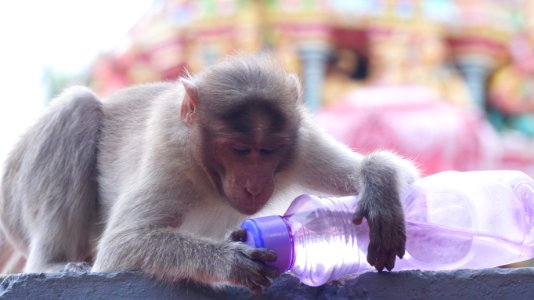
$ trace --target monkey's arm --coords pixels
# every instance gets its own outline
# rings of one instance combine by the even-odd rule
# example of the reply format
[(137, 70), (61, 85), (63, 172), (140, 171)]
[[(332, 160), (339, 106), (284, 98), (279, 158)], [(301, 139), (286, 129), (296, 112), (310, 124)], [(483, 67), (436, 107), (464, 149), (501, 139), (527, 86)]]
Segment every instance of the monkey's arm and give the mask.
[(366, 156), (356, 153), (310, 125), (304, 124), (300, 137), (303, 148), (299, 150), (301, 161), (297, 164), (298, 176), (300, 183), (314, 190), (328, 194), (341, 195), (360, 194), (360, 203), (354, 215), (354, 223), (359, 224), (366, 218), (370, 228), (370, 243), (368, 249), (368, 262), (381, 272), (385, 266), (389, 271), (394, 267), (396, 255), (402, 258), (404, 254), (406, 241), (404, 216), (400, 199), (400, 195), (405, 188), (418, 177), (418, 171), (411, 162), (389, 152), (381, 151), (370, 154)]
[[(263, 249), (253, 249), (243, 244), (229, 240), (220, 242), (202, 238), (179, 230), (180, 218), (184, 215), (178, 210), (183, 209), (184, 204), (174, 198), (166, 190), (152, 186), (152, 188), (138, 189), (125, 195), (114, 206), (105, 231), (99, 243), (96, 260), (92, 271), (140, 270), (160, 278), (173, 281), (187, 279), (203, 282), (228, 282), (232, 284), (245, 286), (257, 292), (263, 287), (270, 285), (270, 278), (278, 277), (278, 272), (259, 261), (273, 261), (276, 257), (274, 252)], [(217, 216), (208, 217), (203, 222), (217, 222)]]

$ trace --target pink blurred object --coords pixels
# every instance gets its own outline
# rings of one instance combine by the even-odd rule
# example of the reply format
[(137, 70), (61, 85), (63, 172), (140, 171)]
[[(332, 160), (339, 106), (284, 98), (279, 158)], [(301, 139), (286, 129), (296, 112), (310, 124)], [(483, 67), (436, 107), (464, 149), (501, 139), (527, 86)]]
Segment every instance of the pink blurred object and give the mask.
[(341, 101), (320, 111), (316, 116), (318, 123), (335, 137), (359, 152), (366, 153), (379, 149), (389, 149), (415, 161), (426, 175), (448, 170), (472, 170), (493, 168), (500, 158), (498, 136), (477, 110), (456, 107), (439, 98), (439, 96), (431, 90), (421, 86), (411, 86), (376, 86), (360, 89), (345, 95)]

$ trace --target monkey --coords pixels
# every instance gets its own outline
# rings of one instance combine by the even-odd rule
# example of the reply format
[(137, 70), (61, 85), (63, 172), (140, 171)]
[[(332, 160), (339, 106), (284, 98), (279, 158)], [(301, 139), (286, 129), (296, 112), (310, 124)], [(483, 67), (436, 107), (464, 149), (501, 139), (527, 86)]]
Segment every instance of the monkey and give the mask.
[(417, 167), (409, 160), (387, 151), (378, 151), (363, 155), (352, 150), (326, 133), (314, 123), (313, 116), (304, 106), (299, 78), (288, 73), (268, 54), (241, 54), (228, 57), (193, 75), (184, 76), (173, 82), (148, 83), (124, 88), (102, 100), (87, 87), (70, 87), (56, 98), (45, 113), (21, 138), (5, 161), (0, 193), (0, 227), (8, 239), (28, 259), (23, 272), (58, 272), (75, 263), (85, 264), (93, 272), (138, 270), (160, 279), (175, 282), (186, 280), (207, 284), (214, 287), (222, 285), (243, 286), (257, 293), (269, 286), (280, 273), (266, 263), (276, 260), (276, 253), (269, 249), (254, 249), (242, 242), (243, 232), (238, 225), (247, 217), (273, 211), (281, 215), (292, 199), (284, 196), (294, 190), (314, 191), (320, 195), (358, 195), (360, 199), (352, 220), (356, 226), (366, 219), (370, 229), (367, 261), (379, 271), (394, 269), (395, 258), (404, 256), (406, 239), (403, 211), (400, 196), (403, 190), (419, 176)]

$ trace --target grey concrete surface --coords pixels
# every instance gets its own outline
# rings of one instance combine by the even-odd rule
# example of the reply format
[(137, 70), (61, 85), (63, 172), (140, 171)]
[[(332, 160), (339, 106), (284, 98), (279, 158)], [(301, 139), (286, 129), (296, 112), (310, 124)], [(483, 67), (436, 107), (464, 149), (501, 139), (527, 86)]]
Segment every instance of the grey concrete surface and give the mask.
[(46, 274), (16, 274), (3, 277), (0, 286), (0, 298), (5, 299), (230, 299), (234, 300), (243, 299), (448, 299), (511, 299), (515, 300), (526, 299), (534, 299), (534, 268), (500, 269), (495, 268), (480, 270), (461, 270), (446, 272), (407, 271), (387, 273), (367, 273), (354, 278), (333, 282), (320, 287), (309, 287), (302, 284), (295, 278), (287, 274), (282, 276), (260, 295), (255, 295), (242, 288), (228, 288), (216, 291), (209, 288), (189, 283), (172, 284), (160, 282), (135, 272), (117, 273), (68, 273)]

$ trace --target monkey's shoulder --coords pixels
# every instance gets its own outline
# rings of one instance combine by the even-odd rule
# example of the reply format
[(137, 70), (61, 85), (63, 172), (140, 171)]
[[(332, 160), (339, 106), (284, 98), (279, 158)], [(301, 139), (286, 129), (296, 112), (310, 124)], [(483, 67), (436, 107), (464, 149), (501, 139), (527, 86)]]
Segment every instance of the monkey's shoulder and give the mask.
[(163, 111), (170, 109), (170, 106), (177, 106), (182, 92), (180, 84), (169, 82), (160, 82), (155, 83), (137, 85), (122, 89), (112, 94), (107, 98), (103, 100), (103, 109), (105, 117), (105, 122), (107, 125), (112, 124), (112, 127), (128, 124), (145, 123), (156, 111), (159, 115)]

